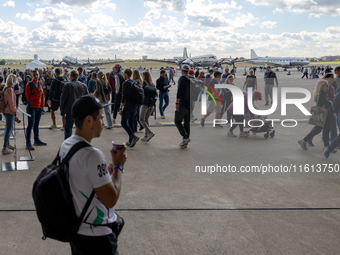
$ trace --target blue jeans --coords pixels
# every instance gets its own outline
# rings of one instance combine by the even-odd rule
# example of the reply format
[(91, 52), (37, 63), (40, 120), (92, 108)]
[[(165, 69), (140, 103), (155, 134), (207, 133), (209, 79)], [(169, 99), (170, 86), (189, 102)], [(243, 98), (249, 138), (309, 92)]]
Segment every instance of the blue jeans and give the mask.
[(27, 113), (31, 115), (31, 117), (28, 117), (28, 124), (26, 132), (26, 143), (31, 143), (31, 133), (33, 127), (34, 137), (34, 141), (39, 141), (39, 125), (41, 117), (42, 111), (42, 109), (40, 108), (32, 108), (29, 106), (27, 106), (26, 111)]
[(3, 147), (8, 147), (9, 143), (10, 136), (13, 128), (14, 115), (7, 113), (3, 113), (6, 120), (6, 125), (4, 138), (4, 142)]
[[(113, 126), (113, 122), (111, 114), (111, 105), (107, 105), (109, 106), (104, 107), (104, 110), (107, 122), (107, 126), (111, 127)], [(110, 103), (110, 100), (108, 101), (101, 105), (105, 105)]]
[[(169, 96), (168, 92), (159, 92), (159, 108), (161, 116), (165, 115), (164, 114), (164, 112), (166, 108), (169, 104)], [(164, 107), (163, 105), (163, 98), (165, 102)]]
[(129, 136), (129, 141), (130, 143), (135, 136), (134, 133), (134, 117), (136, 113), (137, 107), (135, 106), (124, 106), (124, 108), (122, 112), (121, 123), (122, 126), (128, 134)]
[(64, 139), (65, 140), (71, 136), (72, 134), (72, 130), (74, 122), (73, 118), (72, 117), (71, 113), (67, 113), (66, 115), (65, 122)]
[(333, 110), (332, 113), (330, 115), (330, 135), (331, 143), (337, 136), (337, 121), (333, 113)]

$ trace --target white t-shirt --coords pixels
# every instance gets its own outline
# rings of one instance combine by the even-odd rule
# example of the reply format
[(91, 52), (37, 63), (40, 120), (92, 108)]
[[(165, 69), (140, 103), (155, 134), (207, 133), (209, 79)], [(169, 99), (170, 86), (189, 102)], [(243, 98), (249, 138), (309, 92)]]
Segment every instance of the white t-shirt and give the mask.
[[(107, 169), (105, 157), (101, 151), (91, 146), (82, 149), (76, 152), (69, 162), (69, 182), (77, 216), (79, 217), (87, 200), (90, 196), (94, 188), (98, 188), (107, 184), (112, 181), (111, 177)], [(110, 228), (103, 226), (93, 226), (86, 223), (97, 224), (105, 224), (114, 222), (117, 218), (114, 208), (107, 208), (102, 204), (97, 195), (95, 195), (85, 215), (86, 222), (81, 224), (78, 233), (79, 234), (87, 236), (101, 236), (110, 234), (113, 232)], [(89, 142), (86, 139), (77, 135), (73, 135), (62, 143), (59, 154), (62, 161), (63, 159), (74, 144), (81, 141)]]

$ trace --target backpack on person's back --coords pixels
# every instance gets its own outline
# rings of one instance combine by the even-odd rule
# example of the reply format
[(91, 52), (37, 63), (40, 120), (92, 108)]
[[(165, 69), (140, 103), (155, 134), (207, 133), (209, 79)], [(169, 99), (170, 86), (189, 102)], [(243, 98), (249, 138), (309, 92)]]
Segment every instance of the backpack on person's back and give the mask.
[(190, 79), (187, 77), (186, 76), (187, 81), (185, 93), (184, 100), (187, 102), (194, 102), (198, 100), (198, 97), (200, 93), (200, 88), (201, 86), (200, 81), (192, 79)]
[[(56, 82), (58, 84), (58, 88), (55, 90), (52, 91), (56, 93), (55, 94), (54, 93), (51, 99), (56, 101), (60, 101), (60, 98), (63, 86), (68, 82), (65, 80), (61, 80), (56, 78), (55, 80), (54, 78), (52, 82)], [(47, 96), (48, 98), (48, 95)]]
[(77, 217), (72, 199), (68, 178), (68, 163), (72, 156), (79, 150), (92, 145), (86, 142), (80, 142), (72, 146), (65, 158), (60, 163), (59, 151), (53, 162), (42, 170), (36, 179), (33, 186), (32, 194), (37, 215), (42, 227), (44, 241), (47, 237), (64, 242), (70, 242), (78, 232), (79, 227), (94, 196), (95, 192), (93, 191), (86, 203), (80, 217)]
[(8, 101), (6, 104), (5, 99), (5, 95), (4, 97), (5, 90), (10, 88), (12, 87), (6, 87), (0, 91), (0, 113), (3, 113), (8, 103)]
[(142, 88), (136, 80), (134, 80), (130, 83), (131, 90), (130, 91), (130, 95), (131, 99), (130, 101), (133, 106), (139, 106), (143, 104), (144, 102), (144, 92)]

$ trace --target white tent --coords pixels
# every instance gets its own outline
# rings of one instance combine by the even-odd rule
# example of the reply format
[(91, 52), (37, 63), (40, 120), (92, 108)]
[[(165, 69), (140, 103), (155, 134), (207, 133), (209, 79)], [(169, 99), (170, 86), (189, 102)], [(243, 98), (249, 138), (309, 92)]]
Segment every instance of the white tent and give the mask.
[(38, 60), (38, 56), (36, 53), (34, 56), (34, 60), (26, 65), (26, 69), (32, 69), (34, 70), (36, 68), (41, 68), (45, 67), (46, 69), (46, 64), (43, 63)]

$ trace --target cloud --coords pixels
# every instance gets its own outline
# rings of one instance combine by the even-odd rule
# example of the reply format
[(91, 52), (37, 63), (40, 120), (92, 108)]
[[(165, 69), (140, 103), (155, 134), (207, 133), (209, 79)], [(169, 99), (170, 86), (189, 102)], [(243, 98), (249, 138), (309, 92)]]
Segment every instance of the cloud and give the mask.
[(85, 25), (89, 27), (93, 27), (94, 28), (102, 26), (107, 27), (127, 26), (127, 22), (123, 19), (120, 19), (117, 23), (112, 17), (101, 13), (96, 13), (98, 14), (94, 14), (89, 18), (85, 20)]
[(15, 2), (11, 0), (8, 1), (3, 4), (3, 7), (13, 7), (14, 9), (15, 5)]
[(144, 0), (144, 6), (146, 6), (152, 9), (156, 9), (157, 10), (162, 9), (166, 9), (170, 11), (176, 11), (181, 12), (186, 9), (186, 0)]
[(322, 15), (327, 16), (336, 16), (340, 15), (340, 2), (337, 0), (298, 0), (300, 1), (292, 0), (246, 0), (254, 5), (273, 6), (277, 6), (274, 12), (281, 12), (284, 10), (291, 12), (300, 13), (307, 12), (312, 16), (316, 16), (318, 17)]
[[(110, 2), (112, 1), (109, 0), (46, 0), (47, 4), (59, 6), (63, 8), (73, 6), (71, 7), (76, 7), (84, 9), (90, 9), (92, 12), (102, 8), (113, 10), (116, 10), (116, 4)], [(39, 2), (42, 0), (30, 0), (30, 2), (37, 3), (35, 2)]]
[(271, 21), (265, 21), (261, 23), (260, 26), (262, 28), (267, 28), (272, 29), (276, 27), (277, 22)]
[(144, 18), (147, 19), (151, 20), (158, 19), (159, 19), (161, 15), (160, 11), (156, 10), (151, 10), (146, 13)]

